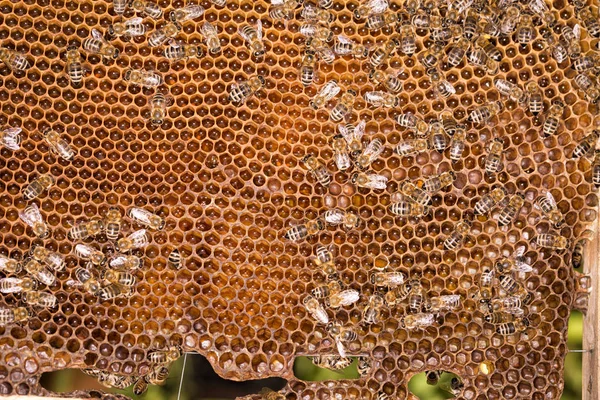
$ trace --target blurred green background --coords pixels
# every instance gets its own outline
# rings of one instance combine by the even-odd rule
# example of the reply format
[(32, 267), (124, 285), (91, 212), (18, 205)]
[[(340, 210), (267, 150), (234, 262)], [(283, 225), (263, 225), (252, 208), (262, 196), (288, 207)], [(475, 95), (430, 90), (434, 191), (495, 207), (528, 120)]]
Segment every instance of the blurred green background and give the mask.
[[(283, 379), (272, 378), (258, 381), (236, 382), (225, 380), (217, 376), (210, 365), (203, 356), (188, 353), (180, 400), (224, 400), (259, 392), (264, 387), (270, 387), (276, 391), (286, 385)], [(77, 370), (66, 370), (44, 375), (42, 382), (44, 387), (59, 392), (66, 392), (78, 389), (105, 389), (94, 379)], [(150, 386), (145, 396), (133, 396), (131, 388), (125, 391), (111, 390), (116, 393), (123, 393), (135, 399), (154, 400), (177, 400), (184, 357), (172, 364), (169, 378), (165, 386)], [(345, 370), (336, 372), (316, 367), (306, 357), (300, 357), (295, 364), (295, 375), (301, 379), (318, 381), (332, 379), (357, 379), (356, 359), (353, 364)], [(564, 372), (566, 386), (561, 400), (581, 400), (582, 376), (582, 353), (569, 353), (566, 358)], [(414, 377), (409, 384), (409, 389), (423, 400), (441, 400), (453, 397), (438, 387), (443, 385), (451, 378), (451, 374), (444, 374), (438, 386), (430, 386), (426, 384), (425, 375), (423, 373)], [(568, 349), (582, 349), (582, 336), (583, 318), (581, 313), (573, 312), (569, 321), (568, 340)]]

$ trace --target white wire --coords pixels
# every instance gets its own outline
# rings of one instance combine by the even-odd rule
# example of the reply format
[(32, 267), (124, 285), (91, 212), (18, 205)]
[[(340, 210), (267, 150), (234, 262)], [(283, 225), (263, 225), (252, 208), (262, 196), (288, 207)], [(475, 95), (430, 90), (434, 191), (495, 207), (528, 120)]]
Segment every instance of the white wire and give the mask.
[(177, 398), (177, 400), (180, 400), (182, 387), (184, 376), (186, 365), (187, 357), (188, 353), (185, 353), (184, 356), (182, 369), (181, 374), (180, 383)]

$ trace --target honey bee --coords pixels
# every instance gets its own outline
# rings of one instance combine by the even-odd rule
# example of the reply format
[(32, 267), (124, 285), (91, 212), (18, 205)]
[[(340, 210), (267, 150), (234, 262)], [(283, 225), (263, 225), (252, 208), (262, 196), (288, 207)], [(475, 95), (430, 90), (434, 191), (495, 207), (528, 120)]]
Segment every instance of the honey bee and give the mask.
[(290, 20), (294, 18), (294, 13), (300, 4), (302, 4), (303, 0), (271, 0), (271, 6), (269, 10), (269, 16), (274, 20), (281, 19)]
[(169, 255), (168, 258), (168, 264), (171, 268), (178, 269), (176, 270), (183, 268), (184, 264), (179, 250), (177, 249), (173, 249)]
[(585, 6), (576, 8), (576, 13), (580, 20), (583, 24), (587, 31), (589, 35), (596, 38), (600, 37), (600, 24), (597, 17), (594, 14), (589, 7)]
[(440, 61), (440, 58), (443, 53), (444, 48), (444, 44), (440, 42), (434, 42), (430, 47), (421, 52), (417, 55), (417, 59), (423, 66), (427, 70), (436, 67)]
[(79, 267), (74, 268), (74, 276), (76, 279), (76, 281), (72, 280), (67, 281), (68, 286), (82, 286), (84, 290), (94, 295), (95, 295), (101, 290), (101, 286), (97, 279), (93, 276), (91, 272), (85, 268)]
[(535, 243), (537, 246), (551, 249), (556, 250), (564, 250), (569, 246), (569, 242), (567, 238), (563, 236), (555, 234), (545, 233), (547, 234), (539, 234), (535, 239)]
[(351, 162), (348, 149), (348, 144), (342, 135), (336, 135), (332, 138), (331, 145), (334, 153), (333, 157), (335, 162), (338, 169), (343, 170), (347, 169), (351, 167)]
[(409, 197), (413, 201), (418, 204), (425, 206), (430, 205), (432, 200), (429, 193), (421, 188), (420, 188), (411, 182), (405, 181), (400, 188), (400, 193), (403, 195)]
[(328, 323), (327, 330), (334, 339), (339, 353), (341, 357), (346, 357), (346, 350), (344, 344), (346, 342), (350, 342), (354, 341), (358, 339), (358, 334), (351, 328), (346, 327), (342, 327), (339, 323)]
[(458, 66), (462, 61), (466, 54), (470, 46), (470, 41), (466, 38), (459, 38), (452, 46), (449, 51), (447, 60), (448, 64), (454, 67)]
[(388, 307), (394, 307), (409, 296), (413, 285), (419, 285), (419, 281), (408, 281), (396, 288), (393, 288), (386, 293), (384, 298), (385, 302)]
[(122, 220), (122, 216), (119, 207), (110, 207), (105, 215), (104, 224), (104, 230), (106, 235), (109, 240), (117, 240), (121, 229)]
[(84, 39), (82, 45), (83, 49), (93, 54), (98, 54), (102, 56), (105, 60), (115, 59), (119, 57), (120, 51), (114, 46), (107, 41), (98, 30), (92, 29), (91, 33), (93, 37)]
[(548, 114), (544, 122), (542, 130), (542, 137), (548, 137), (555, 134), (557, 132), (560, 122), (562, 118), (564, 107), (565, 107), (563, 102), (559, 100), (555, 100), (550, 107), (548, 111)]
[(476, 44), (484, 50), (487, 56), (493, 60), (499, 62), (502, 58), (502, 54), (500, 50), (491, 43), (488, 35), (482, 35), (476, 40)]
[(50, 293), (37, 291), (31, 291), (23, 294), (22, 298), (25, 303), (31, 306), (35, 306), (47, 308), (53, 308), (57, 306), (58, 300), (56, 296)]
[(571, 255), (570, 262), (571, 267), (576, 269), (581, 268), (584, 264), (584, 254), (586, 243), (588, 239), (583, 238), (577, 241), (575, 244)]
[(18, 274), (22, 269), (22, 265), (17, 261), (13, 259), (0, 254), (0, 271), (7, 274)]
[(433, 91), (436, 96), (440, 96), (444, 98), (448, 98), (456, 93), (456, 90), (452, 84), (446, 80), (440, 70), (436, 68), (431, 68), (426, 71), (430, 78), (432, 83)]
[(114, 299), (118, 297), (128, 297), (132, 295), (133, 289), (129, 286), (122, 285), (120, 284), (112, 283), (100, 289), (97, 293), (98, 299), (102, 302)]
[(480, 106), (473, 110), (469, 115), (469, 120), (476, 124), (482, 124), (487, 122), (493, 117), (499, 114), (504, 108), (503, 104), (499, 100), (494, 102)]
[(218, 36), (217, 28), (210, 23), (211, 22), (206, 21), (200, 28), (200, 32), (204, 38), (204, 40), (209, 52), (212, 54), (217, 54), (221, 52), (221, 47), (220, 40)]
[(441, 174), (431, 176), (425, 180), (424, 180), (421, 188), (431, 194), (435, 193), (444, 188), (452, 184), (456, 178), (456, 174), (452, 171), (448, 171)]
[(581, 57), (574, 60), (572, 66), (573, 69), (578, 72), (583, 72), (597, 67), (600, 63), (600, 55), (596, 54), (597, 53), (593, 53)]
[(533, 18), (531, 14), (522, 13), (519, 20), (515, 35), (516, 41), (518, 43), (523, 47), (527, 46), (527, 44), (531, 43), (534, 39), (536, 35), (536, 31), (533, 22)]
[(335, 54), (331, 48), (326, 42), (326, 41), (319, 38), (320, 37), (309, 37), (306, 43), (306, 46), (312, 48), (319, 56), (321, 60), (327, 64), (332, 64), (335, 60)]
[(169, 368), (165, 366), (155, 366), (152, 370), (147, 376), (148, 382), (155, 385), (164, 385), (169, 374)]
[(244, 25), (239, 28), (238, 32), (243, 39), (245, 40), (248, 47), (251, 50), (254, 57), (259, 58), (263, 57), (265, 53), (265, 49), (263, 41), (262, 30), (262, 24), (261, 20), (257, 20), (256, 27), (249, 25)]
[(329, 318), (326, 311), (323, 307), (318, 301), (318, 300), (311, 295), (307, 295), (303, 300), (303, 304), (310, 315), (320, 323), (327, 325), (329, 322)]
[(132, 0), (130, 5), (134, 10), (135, 12), (140, 13), (144, 16), (147, 16), (153, 19), (157, 20), (162, 16), (163, 12), (161, 8), (157, 4), (150, 2), (142, 0)]
[(146, 88), (153, 88), (158, 86), (163, 83), (163, 78), (157, 73), (153, 71), (139, 70), (130, 68), (123, 74), (123, 79), (133, 85), (138, 86), (142, 86)]
[(465, 130), (461, 127), (456, 131), (451, 140), (449, 146), (449, 157), (453, 164), (460, 161), (464, 152), (466, 145), (466, 137)]
[(503, 138), (495, 138), (487, 144), (487, 149), (488, 153), (485, 159), (484, 163), (486, 174), (490, 175), (494, 174), (498, 172), (502, 169), (502, 161), (504, 142)]
[(416, 35), (414, 27), (409, 21), (405, 21), (402, 25), (400, 29), (400, 38), (399, 42), (400, 52), (401, 52), (408, 56), (412, 56), (417, 50)]
[(151, 363), (157, 365), (163, 365), (168, 364), (177, 360), (182, 354), (183, 349), (179, 346), (171, 346), (165, 350), (154, 350), (150, 351), (147, 355), (147, 360)]
[(143, 260), (135, 255), (124, 255), (120, 254), (113, 257), (109, 260), (109, 267), (114, 270), (119, 271), (126, 271), (143, 267)]
[(386, 12), (377, 14), (373, 14), (367, 17), (366, 25), (370, 32), (375, 32), (393, 24), (396, 24), (402, 20), (400, 14), (395, 13), (391, 11), (387, 10)]
[(65, 68), (68, 76), (73, 87), (80, 87), (82, 84), (85, 71), (81, 58), (78, 47), (74, 45), (70, 45), (67, 49), (65, 56), (66, 60)]
[(26, 278), (6, 277), (0, 279), (0, 293), (8, 294), (11, 293), (27, 292), (35, 290), (37, 287), (37, 282), (30, 278)]
[(164, 57), (172, 61), (186, 60), (192, 57), (200, 57), (204, 56), (204, 52), (199, 45), (195, 45), (183, 43), (180, 43), (173, 39), (169, 39), (168, 45), (164, 50)]
[(172, 10), (169, 14), (169, 20), (174, 23), (184, 24), (183, 23), (197, 18), (203, 15), (205, 10), (201, 5), (188, 4), (186, 6)]
[(517, 316), (522, 315), (524, 312), (522, 308), (530, 303), (533, 299), (531, 295), (522, 298), (518, 296), (509, 296), (501, 298), (496, 298), (491, 300), (492, 308), (494, 312), (505, 312), (513, 314)]
[(58, 133), (54, 130), (50, 128), (46, 128), (42, 133), (45, 141), (48, 145), (50, 151), (53, 155), (58, 156), (68, 161), (70, 161), (75, 155), (75, 151), (71, 147), (66, 140), (62, 139)]
[(338, 292), (342, 291), (343, 283), (339, 279), (335, 278), (337, 274), (333, 274), (334, 279), (331, 279), (325, 284), (318, 286), (311, 290), (311, 295), (318, 299), (324, 299), (328, 297), (332, 294)]
[(342, 209), (335, 209), (327, 210), (324, 214), (324, 218), (326, 222), (333, 226), (342, 225), (347, 229), (357, 228), (361, 222), (359, 217), (354, 213), (346, 211), (340, 210)]
[(309, 3), (305, 3), (303, 8), (301, 12), (301, 17), (308, 21), (312, 21), (320, 24), (327, 25), (334, 21), (334, 15), (330, 12), (326, 10), (317, 8), (314, 4)]
[(434, 314), (430, 313), (418, 313), (410, 315), (406, 315), (401, 318), (401, 324), (403, 328), (410, 330), (421, 329), (425, 328), (434, 324), (435, 318)]
[(391, 54), (396, 48), (400, 46), (400, 42), (397, 37), (393, 37), (386, 41), (384, 45), (377, 48), (371, 55), (369, 59), (369, 62), (372, 67), (375, 68), (381, 65), (389, 58)]
[(358, 172), (354, 172), (351, 177), (351, 183), (356, 185), (360, 187), (372, 189), (385, 189), (387, 185), (388, 178), (382, 175), (372, 173)]
[(525, 87), (529, 111), (535, 116), (543, 110), (543, 96), (542, 92), (539, 87), (535, 82), (531, 81)]
[(463, 33), (464, 37), (470, 41), (478, 34), (479, 30), (479, 22), (480, 16), (476, 11), (472, 9), (468, 9), (463, 21)]
[(495, 273), (494, 274), (494, 270), (488, 268), (484, 268), (481, 274), (479, 282), (480, 295), (483, 300), (489, 301), (492, 297), (492, 291)]
[(18, 307), (16, 308), (0, 308), (0, 326), (7, 325), (11, 323), (18, 323), (23, 322), (30, 318), (29, 312), (26, 308), (22, 307)]
[(172, 38), (176, 37), (182, 28), (180, 24), (176, 22), (169, 22), (163, 26), (153, 31), (148, 37), (148, 43), (149, 47), (157, 47), (164, 44)]
[(104, 222), (100, 219), (94, 219), (87, 222), (80, 223), (73, 227), (68, 231), (68, 238), (73, 241), (78, 240), (83, 240), (92, 236), (95, 236), (104, 231)]
[(566, 45), (569, 56), (573, 59), (577, 59), (581, 56), (582, 50), (580, 43), (581, 29), (580, 25), (576, 24), (572, 29), (569, 25), (564, 25), (561, 29), (561, 37)]
[(378, 138), (374, 138), (365, 148), (360, 155), (356, 156), (355, 165), (358, 169), (363, 170), (367, 169), (381, 154), (383, 152), (384, 148), (382, 140)]
[(132, 233), (126, 237), (119, 239), (116, 244), (116, 249), (121, 252), (126, 252), (135, 249), (143, 248), (149, 244), (150, 239), (145, 229), (141, 229)]
[(133, 393), (138, 396), (142, 395), (147, 391), (149, 382), (148, 381), (146, 376), (141, 376), (143, 377), (138, 378), (134, 385), (133, 389)]
[(555, 228), (560, 228), (564, 222), (564, 218), (561, 212), (558, 210), (556, 202), (550, 191), (546, 191), (545, 196), (539, 196), (536, 200), (534, 204), (536, 208), (540, 209), (544, 215), (548, 218)]
[(549, 30), (541, 36), (543, 37), (542, 42), (550, 51), (553, 57), (556, 61), (560, 64), (568, 59), (568, 51), (565, 45), (555, 37), (553, 32)]
[(498, 325), (496, 329), (496, 332), (502, 335), (510, 335), (518, 332), (522, 332), (529, 327), (529, 322), (527, 318), (517, 319), (517, 320), (513, 322), (509, 322)]
[(384, 304), (384, 298), (379, 294), (375, 293), (370, 296), (368, 300), (367, 304), (363, 310), (362, 315), (362, 322), (365, 324), (373, 324), (378, 323), (381, 313), (382, 308)]
[(352, 40), (344, 35), (338, 35), (337, 37), (338, 41), (333, 45), (333, 51), (338, 55), (343, 56), (350, 55), (358, 59), (363, 59), (368, 57), (368, 49), (363, 45), (357, 43)]
[(116, 15), (122, 16), (124, 13), (128, 5), (129, 1), (127, 0), (113, 0), (113, 8)]
[(388, 9), (389, 5), (387, 0), (368, 0), (356, 7), (353, 13), (354, 18), (360, 20), (371, 15), (384, 13)]
[(307, 47), (304, 54), (302, 58), (302, 62), (300, 70), (301, 81), (304, 86), (308, 86), (313, 83), (316, 74), (315, 72), (317, 63), (316, 58), (316, 54), (314, 50)]
[(435, 122), (430, 125), (430, 134), (429, 139), (433, 148), (438, 152), (443, 153), (449, 144), (449, 140), (446, 134), (442, 123), (438, 122)]
[(494, 80), (494, 84), (500, 94), (508, 97), (511, 99), (520, 103), (524, 103), (527, 99), (525, 91), (524, 91), (517, 85), (504, 79), (496, 78)]
[(397, 215), (401, 217), (420, 217), (425, 215), (429, 213), (429, 206), (419, 204), (412, 201), (408, 201), (404, 200), (404, 201), (395, 202), (390, 205), (389, 209), (392, 214)]
[(23, 210), (19, 212), (19, 216), (23, 222), (25, 222), (31, 229), (32, 227), (33, 232), (38, 238), (43, 239), (48, 238), (50, 231), (47, 226), (43, 219), (42, 215), (37, 205), (35, 203), (28, 206)]
[(510, 197), (507, 205), (503, 207), (498, 216), (498, 224), (501, 226), (506, 226), (510, 224), (516, 217), (519, 214), (520, 210), (524, 204), (525, 198), (523, 194), (517, 193)]
[(358, 372), (361, 377), (364, 377), (370, 374), (372, 368), (372, 364), (371, 360), (367, 357), (365, 356), (361, 356), (363, 357), (358, 357), (357, 368)]
[(310, 154), (302, 158), (301, 161), (307, 169), (313, 176), (318, 183), (325, 187), (328, 187), (332, 180), (332, 176), (324, 165), (314, 156)]
[(444, 248), (447, 250), (455, 250), (462, 246), (470, 229), (472, 225), (472, 222), (468, 220), (462, 220), (456, 224), (454, 231), (450, 235), (444, 242)]
[(381, 287), (394, 288), (399, 286), (403, 284), (405, 280), (404, 274), (400, 272), (385, 272), (381, 271), (372, 273), (370, 277), (370, 282), (376, 286)]
[(512, 322), (514, 322), (517, 318), (518, 317), (514, 314), (506, 312), (494, 312), (484, 316), (484, 320), (489, 323), (497, 325)]
[(303, 224), (297, 225), (292, 227), (285, 233), (284, 238), (295, 242), (299, 242), (310, 236), (314, 235), (325, 228), (324, 223), (319, 219), (315, 219), (317, 220), (307, 222)]
[(522, 246), (517, 249), (512, 257), (508, 258), (505, 257), (497, 261), (494, 266), (496, 270), (500, 273), (506, 273), (514, 271), (519, 272), (527, 273), (532, 271), (532, 267), (526, 262), (526, 258), (524, 256), (526, 247)]
[(595, 79), (590, 74), (586, 72), (582, 72), (575, 76), (574, 80), (579, 89), (583, 91), (586, 97), (586, 99), (592, 103), (596, 104), (600, 98), (600, 90)]
[(130, 376), (124, 376), (116, 374), (104, 372), (105, 371), (100, 371), (98, 376), (98, 380), (104, 387), (111, 388), (124, 389), (130, 386), (134, 383), (135, 378)]
[(347, 289), (340, 291), (335, 291), (328, 296), (325, 300), (325, 305), (331, 308), (336, 309), (343, 306), (348, 306), (353, 304), (359, 300), (360, 296), (359, 292), (355, 290), (351, 289)]
[(234, 83), (230, 90), (229, 96), (229, 100), (234, 103), (243, 104), (249, 97), (257, 92), (265, 86), (265, 80), (263, 76), (257, 75), (243, 82), (238, 85)]
[(167, 114), (167, 108), (172, 102), (172, 97), (167, 97), (163, 94), (158, 92), (151, 97), (149, 101), (150, 107), (150, 121), (153, 126), (161, 126)]
[(333, 0), (318, 0), (317, 3), (319, 6), (320, 7), (324, 9), (330, 9), (333, 5)]
[(26, 200), (31, 200), (41, 195), (44, 191), (48, 189), (55, 184), (55, 180), (53, 176), (49, 174), (41, 174), (28, 185), (23, 189), (23, 198)]
[(351, 365), (353, 361), (350, 357), (344, 357), (337, 355), (321, 355), (319, 356), (313, 356), (309, 358), (313, 364), (321, 368), (324, 368), (336, 371), (346, 368)]
[(0, 144), (10, 150), (16, 151), (20, 149), (21, 138), (20, 134), (23, 129), (19, 128), (10, 127), (0, 131)]
[(499, 26), (500, 32), (504, 35), (509, 35), (515, 31), (517, 24), (519, 20), (520, 13), (519, 8), (513, 6), (509, 6), (506, 10), (504, 14), (501, 18), (499, 22)]
[(352, 113), (353, 107), (357, 93), (351, 89), (346, 91), (340, 98), (338, 102), (335, 107), (331, 110), (330, 115), (331, 121), (336, 122), (340, 122), (341, 120), (346, 118)]
[(84, 260), (88, 260), (94, 265), (98, 266), (105, 264), (106, 258), (103, 252), (96, 249), (95, 248), (85, 244), (77, 244), (74, 248), (74, 252), (76, 256)]
[(25, 55), (17, 51), (6, 48), (0, 48), (0, 61), (4, 63), (9, 69), (19, 71), (24, 71), (28, 69), (32, 66), (30, 62)]
[(344, 124), (338, 125), (339, 132), (343, 136), (346, 141), (348, 145), (348, 149), (352, 157), (358, 157), (359, 154), (362, 153), (363, 147), (361, 140), (365, 132), (366, 123), (363, 119), (360, 123), (355, 126), (352, 124)]
[(334, 257), (333, 253), (329, 247), (318, 244), (316, 248), (316, 256), (314, 260), (315, 264), (323, 270), (325, 274), (330, 275), (335, 273), (335, 268)]
[(438, 312), (455, 310), (459, 308), (461, 304), (461, 299), (460, 295), (440, 295), (442, 296), (431, 297), (429, 300), (429, 311), (436, 313)]
[(124, 37), (127, 41), (132, 37), (136, 37), (145, 35), (146, 31), (146, 27), (143, 23), (143, 19), (140, 17), (135, 17), (137, 18), (132, 18), (123, 22), (117, 22), (109, 26), (107, 33), (109, 37)]
[(470, 64), (474, 65), (474, 66), (483, 68), (487, 72), (491, 74), (497, 73), (499, 66), (498, 62), (488, 57), (484, 50), (480, 48), (474, 48), (467, 53), (467, 58)]
[(399, 102), (399, 98), (393, 95), (393, 94), (381, 91), (370, 91), (365, 93), (364, 98), (367, 104), (369, 104), (375, 107), (381, 107), (392, 108), (398, 106)]
[(590, 134), (582, 138), (573, 150), (571, 158), (579, 158), (584, 156), (591, 155), (595, 150), (595, 146), (597, 142), (600, 137), (600, 130), (593, 130)]
[(423, 288), (419, 282), (412, 282), (411, 285), (411, 289), (408, 296), (408, 308), (411, 313), (416, 313), (420, 311), (426, 302), (427, 297), (425, 292)]
[(399, 114), (396, 118), (396, 122), (401, 126), (410, 129), (415, 130), (417, 136), (422, 137), (426, 136), (430, 129), (430, 125), (420, 118), (411, 113), (405, 113)]
[(35, 260), (31, 259), (24, 265), (24, 270), (30, 275), (42, 283), (48, 286), (52, 286), (56, 281), (56, 277), (42, 264)]
[(58, 253), (49, 250), (43, 247), (38, 246), (33, 249), (32, 254), (33, 258), (47, 266), (56, 271), (61, 271), (65, 269), (66, 265), (64, 257)]
[(137, 278), (133, 274), (126, 272), (111, 270), (110, 269), (103, 272), (102, 278), (111, 283), (115, 284), (119, 284), (125, 286), (133, 286), (137, 283)]
[(499, 275), (499, 285), (510, 295), (515, 295), (521, 298), (520, 294), (526, 293), (524, 288), (514, 279), (509, 275)]
[(128, 217), (137, 223), (141, 225), (150, 229), (161, 230), (165, 227), (165, 220), (162, 218), (144, 209), (137, 207), (131, 207), (127, 213)]

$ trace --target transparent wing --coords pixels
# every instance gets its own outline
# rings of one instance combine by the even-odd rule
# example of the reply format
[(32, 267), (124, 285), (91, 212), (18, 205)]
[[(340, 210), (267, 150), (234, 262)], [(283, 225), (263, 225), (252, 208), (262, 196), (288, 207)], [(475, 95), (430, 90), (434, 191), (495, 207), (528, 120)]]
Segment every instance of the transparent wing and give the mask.
[(284, 0), (272, 0), (270, 1), (272, 5), (277, 6), (275, 5), (280, 5), (284, 4)]
[(330, 81), (324, 85), (320, 90), (318, 94), (318, 96), (322, 96), (323, 97), (327, 100), (331, 99), (339, 93), (341, 89), (337, 83), (336, 81)]
[(138, 24), (142, 24), (143, 22), (143, 18), (139, 17), (135, 17), (128, 20), (127, 23), (129, 26)]
[(347, 44), (352, 44), (354, 43), (351, 39), (344, 35), (338, 35), (338, 37), (337, 37), (340, 43)]
[(351, 161), (349, 156), (348, 153), (344, 152), (337, 152), (334, 156), (334, 160), (338, 168), (338, 169), (343, 170), (350, 168), (351, 164)]
[(520, 246), (515, 252), (515, 258), (521, 257), (525, 254), (526, 248), (525, 246)]
[(366, 126), (366, 121), (362, 120), (356, 125), (353, 136), (354, 141), (355, 140), (356, 140), (360, 141), (364, 135)]
[(217, 35), (217, 31), (215, 27), (207, 21), (202, 26), (200, 30), (202, 34), (206, 36), (210, 36)]
[(180, 45), (175, 38), (170, 38), (168, 42), (167, 43), (170, 47), (177, 48), (181, 47)]
[(379, 91), (371, 91), (365, 93), (364, 97), (367, 102), (372, 104), (375, 105), (380, 105), (383, 101), (383, 92)]
[(325, 214), (325, 221), (333, 225), (341, 224), (343, 221), (345, 213), (341, 210), (337, 209), (332, 209), (334, 210), (327, 211)]
[(581, 34), (581, 26), (578, 24), (576, 24), (573, 28), (573, 32), (577, 40), (580, 40)]
[(367, 4), (367, 5), (371, 10), (373, 14), (380, 14), (384, 12), (388, 9), (389, 5), (388, 0), (369, 0)]
[(556, 202), (553, 196), (550, 191), (547, 191), (546, 194), (546, 198), (549, 202), (553, 208), (556, 208), (557, 206)]
[(340, 340), (337, 336), (335, 340), (336, 342), (336, 346), (340, 356), (345, 357), (347, 356), (346, 349), (344, 345), (341, 340)]
[(22, 128), (15, 127), (11, 127), (4, 130), (5, 133), (11, 135), (16, 135), (22, 132)]
[(238, 31), (239, 35), (247, 42), (251, 42), (251, 38), (247, 35), (244, 29), (242, 29), (246, 26), (243, 26), (238, 29)]
[(257, 20), (256, 28), (258, 40), (262, 40), (263, 36), (262, 22), (259, 18), (259, 20)]
[(91, 32), (93, 38), (104, 41), (104, 39), (102, 35), (98, 30), (94, 28)]

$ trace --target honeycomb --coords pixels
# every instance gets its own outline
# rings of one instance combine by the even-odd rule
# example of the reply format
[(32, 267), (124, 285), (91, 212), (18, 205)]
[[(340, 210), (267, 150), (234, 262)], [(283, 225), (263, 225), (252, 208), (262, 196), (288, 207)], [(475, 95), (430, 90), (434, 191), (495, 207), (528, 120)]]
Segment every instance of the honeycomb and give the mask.
[[(393, 69), (404, 68), (397, 108), (374, 108), (362, 96), (372, 89), (367, 61), (338, 56), (331, 65), (319, 61), (317, 81), (305, 88), (298, 76), (306, 38), (298, 32), (303, 20), (272, 21), (268, 1), (228, 1), (224, 8), (203, 0), (204, 16), (184, 24), (177, 38), (191, 44), (203, 44), (200, 26), (206, 20), (217, 26), (223, 52), (171, 63), (162, 56), (162, 47), (150, 48), (145, 37), (112, 41), (122, 56), (104, 64), (98, 55), (85, 54), (90, 69), (81, 88), (73, 88), (64, 70), (64, 54), (69, 43), (81, 44), (94, 28), (103, 32), (120, 18), (107, 1), (29, 0), (0, 2), (0, 45), (26, 53), (34, 65), (24, 73), (0, 64), (0, 126), (22, 127), (24, 139), (18, 152), (2, 148), (0, 155), (1, 254), (21, 259), (35, 243), (66, 256), (67, 267), (48, 290), (58, 296), (58, 308), (38, 309), (25, 323), (0, 326), (0, 394), (51, 394), (37, 383), (42, 373), (67, 368), (93, 368), (117, 374), (139, 376), (149, 373), (148, 353), (174, 345), (205, 355), (219, 375), (236, 381), (279, 376), (289, 380), (283, 391), (289, 399), (372, 399), (381, 391), (391, 398), (415, 398), (406, 387), (412, 376), (429, 369), (457, 373), (464, 385), (457, 397), (467, 399), (559, 399), (562, 392), (568, 318), (572, 309), (586, 310), (585, 277), (569, 267), (570, 250), (562, 252), (531, 246), (536, 235), (554, 231), (575, 242), (597, 216), (598, 199), (592, 181), (591, 160), (569, 158), (577, 142), (599, 124), (595, 110), (575, 84), (569, 60), (559, 64), (538, 42), (522, 47), (507, 35), (496, 42), (503, 55), (496, 76), (462, 61), (458, 67), (443, 66), (443, 73), (457, 92), (446, 98), (436, 97), (418, 59), (395, 51), (384, 64)], [(133, 205), (150, 210), (166, 219), (166, 229), (152, 233), (152, 243), (138, 253), (146, 264), (135, 273), (139, 281), (132, 296), (101, 302), (93, 295), (66, 285), (79, 261), (66, 234), (74, 222), (102, 216), (114, 205), (124, 212)], [(349, 354), (366, 356), (374, 363), (369, 374), (357, 380), (308, 383), (293, 377), (293, 360), (300, 355), (337, 354), (335, 342), (303, 306), (304, 296), (327, 279), (313, 261), (316, 244), (333, 245), (337, 273), (345, 285), (362, 293), (360, 302), (335, 310), (327, 309), (330, 319), (356, 328), (359, 338), (348, 345)], [(338, 171), (329, 142), (338, 129), (328, 116), (334, 102), (316, 112), (308, 106), (321, 86), (334, 78), (342, 88), (359, 91), (350, 122), (367, 121), (367, 139), (380, 138), (387, 148), (369, 169), (388, 178), (386, 190), (360, 189), (351, 183), (352, 170)], [(443, 315), (443, 321), (419, 330), (404, 329), (399, 311), (384, 307), (378, 323), (360, 324), (366, 301), (375, 290), (368, 277), (381, 258), (407, 277), (420, 279), (429, 295), (458, 294), (463, 298), (461, 308)], [(523, 283), (535, 298), (528, 308), (530, 324), (526, 335), (500, 336), (484, 318), (474, 298), (482, 268), (491, 268), (497, 258), (511, 255), (522, 245), (533, 270)], [(392, 148), (412, 134), (394, 122), (400, 112), (411, 112), (425, 120), (437, 119), (447, 109), (457, 121), (467, 123), (466, 147), (460, 161), (452, 163), (447, 155), (433, 150), (402, 158)], [(496, 184), (525, 195), (525, 204), (514, 222), (503, 229), (493, 217), (476, 216), (464, 246), (449, 252), (441, 245), (476, 202)], [(419, 219), (395, 217), (386, 210), (402, 182), (454, 170), (456, 181), (433, 196), (432, 212)], [(500, 77), (523, 86), (533, 79), (543, 91), (545, 110), (559, 98), (566, 108), (556, 135), (544, 138), (541, 134), (546, 112), (534, 116), (521, 105), (499, 94), (492, 80)], [(352, 16), (358, 1), (333, 1), (331, 29), (373, 49), (394, 34), (393, 25), (373, 33)], [(148, 123), (149, 99), (155, 90), (130, 85), (122, 79), (127, 68), (154, 70), (164, 77), (164, 88), (174, 99), (160, 128)], [(282, 234), (295, 223), (315, 219), (334, 207), (357, 213), (364, 225), (351, 231), (331, 226), (300, 243), (288, 242)], [(34, 176), (49, 172), (57, 182), (36, 201), (52, 233), (46, 240), (37, 239), (17, 214), (28, 205), (20, 192)], [(262, 20), (267, 53), (259, 63), (237, 33), (238, 25)], [(551, 191), (567, 223), (556, 231), (532, 204), (544, 189)], [(49, 127), (56, 128), (78, 153), (70, 162), (51, 154), (40, 132)], [(258, 74), (265, 78), (265, 87), (239, 106), (227, 99), (231, 86)], [(495, 136), (505, 139), (503, 170), (493, 176), (485, 173), (486, 142)], [(486, 125), (473, 126), (466, 120), (472, 108), (501, 99), (506, 107)], [(310, 153), (326, 164), (334, 179), (326, 189), (299, 162)], [(561, 24), (577, 24), (573, 5), (557, 0), (550, 4)], [(167, 257), (177, 247), (185, 258), (182, 270), (169, 269)], [(417, 55), (432, 46), (427, 29), (417, 29)], [(597, 41), (582, 29), (582, 51), (593, 51)], [(19, 294), (7, 294), (1, 299), (4, 307), (21, 305)], [(165, 25), (167, 18), (143, 20), (148, 32)], [(101, 236), (84, 241), (109, 251), (111, 244)], [(183, 6), (183, 1), (157, 1), (164, 11)], [(394, 13), (404, 8), (396, 1), (389, 6)], [(126, 219), (124, 233), (135, 229)], [(136, 14), (128, 7), (125, 19)], [(100, 392), (82, 394), (99, 398)]]

